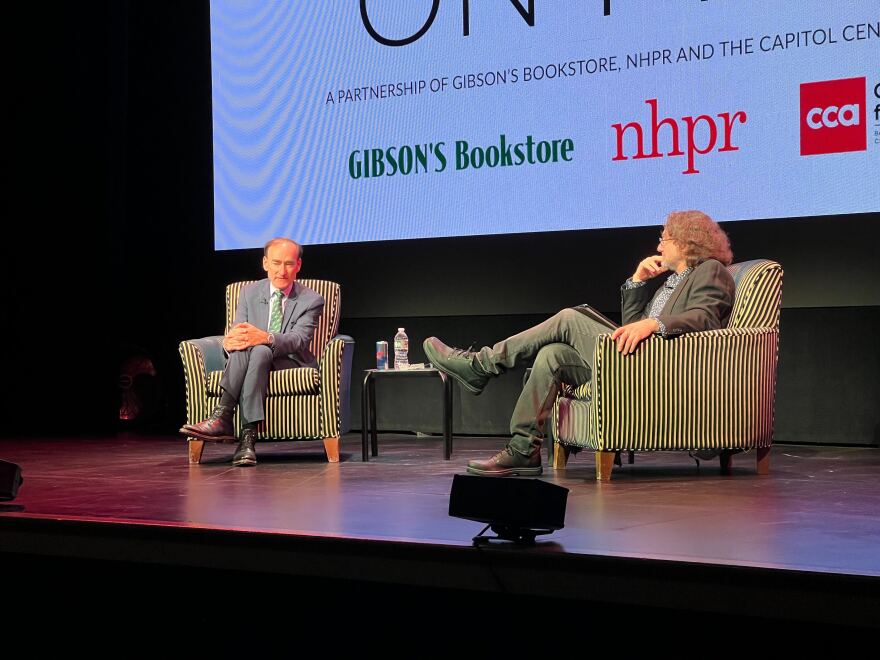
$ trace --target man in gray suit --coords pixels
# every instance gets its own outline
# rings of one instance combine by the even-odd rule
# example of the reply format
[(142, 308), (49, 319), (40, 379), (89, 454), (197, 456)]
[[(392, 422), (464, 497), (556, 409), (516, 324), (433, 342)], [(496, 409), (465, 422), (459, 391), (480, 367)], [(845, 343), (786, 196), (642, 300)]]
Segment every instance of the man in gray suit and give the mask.
[[(536, 476), (542, 473), (540, 452), (544, 421), (551, 411), (560, 384), (580, 385), (590, 380), (594, 347), (599, 334), (610, 333), (619, 353), (632, 354), (643, 340), (654, 334), (669, 338), (690, 332), (721, 328), (727, 325), (734, 297), (734, 281), (725, 267), (731, 263), (732, 255), (726, 233), (710, 218), (699, 210), (670, 213), (658, 244), (658, 254), (647, 257), (639, 263), (633, 275), (621, 288), (622, 328), (585, 305), (563, 310), (543, 323), (477, 352), (464, 351), (447, 346), (434, 336), (424, 341), (424, 351), (435, 367), (457, 379), (470, 393), (479, 394), (491, 377), (499, 375), (522, 360), (535, 358), (532, 372), (516, 404), (511, 421), (511, 439), (506, 448), (488, 460), (471, 460), (467, 472), (490, 476)], [(687, 377), (681, 373), (670, 377)]]
[(239, 405), (242, 418), (242, 432), (232, 463), (237, 466), (256, 465), (255, 441), (257, 424), (265, 419), (264, 408), (270, 370), (300, 367), (317, 367), (317, 361), (309, 348), (325, 304), (324, 299), (314, 291), (295, 282), (301, 266), (302, 247), (297, 243), (285, 238), (274, 238), (264, 246), (263, 267), (269, 277), (244, 287), (240, 295), (232, 328), (223, 339), (223, 347), (227, 355), (227, 363), (220, 384), (223, 392), (219, 403), (208, 419), (196, 424), (183, 426), (179, 432), (202, 440), (235, 442), (233, 417), (235, 406)]

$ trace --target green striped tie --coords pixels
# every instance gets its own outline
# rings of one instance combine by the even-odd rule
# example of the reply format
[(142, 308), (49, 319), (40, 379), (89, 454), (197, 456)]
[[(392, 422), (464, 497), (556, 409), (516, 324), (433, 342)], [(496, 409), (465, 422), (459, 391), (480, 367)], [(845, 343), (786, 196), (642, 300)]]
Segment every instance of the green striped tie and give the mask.
[(281, 330), (282, 320), (282, 302), (283, 292), (280, 290), (276, 290), (273, 294), (274, 301), (271, 312), (268, 328), (268, 333), (276, 333)]

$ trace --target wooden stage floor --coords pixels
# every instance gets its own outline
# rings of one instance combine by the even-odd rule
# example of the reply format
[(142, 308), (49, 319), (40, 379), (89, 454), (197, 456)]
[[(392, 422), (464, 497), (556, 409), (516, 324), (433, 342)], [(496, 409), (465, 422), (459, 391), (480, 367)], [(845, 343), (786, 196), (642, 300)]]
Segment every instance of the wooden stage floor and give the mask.
[(452, 475), (463, 472), (467, 459), (491, 455), (504, 444), (504, 439), (456, 437), (452, 461), (443, 460), (441, 438), (380, 434), (380, 455), (364, 464), (360, 458), (360, 435), (343, 437), (341, 463), (327, 464), (320, 443), (258, 443), (258, 466), (238, 469), (229, 464), (233, 445), (207, 445), (202, 465), (188, 465), (185, 442), (174, 436), (122, 435), (112, 438), (3, 439), (0, 443), (0, 458), (20, 464), (25, 480), (17, 500), (0, 505), (0, 555), (63, 561), (125, 561), (144, 566), (250, 571), (311, 579), (515, 595), (743, 616), (774, 617), (810, 624), (877, 626), (880, 578), (880, 457), (878, 449), (775, 445), (768, 477), (755, 474), (754, 455), (735, 455), (732, 475), (720, 476), (717, 463), (697, 465), (684, 453), (638, 453), (635, 465), (615, 468), (611, 483), (596, 483), (592, 453), (573, 456), (566, 470), (545, 469), (543, 479), (570, 489), (565, 527), (528, 549), (503, 544), (477, 550), (470, 542), (482, 525), (447, 516)]

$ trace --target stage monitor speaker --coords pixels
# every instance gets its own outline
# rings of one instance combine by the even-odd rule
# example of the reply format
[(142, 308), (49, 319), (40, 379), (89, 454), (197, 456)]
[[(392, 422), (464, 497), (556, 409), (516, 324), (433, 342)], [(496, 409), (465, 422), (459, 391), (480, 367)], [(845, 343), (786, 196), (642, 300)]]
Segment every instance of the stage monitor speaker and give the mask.
[(0, 501), (6, 501), (13, 500), (17, 495), (19, 488), (23, 482), (20, 465), (9, 462), (0, 460)]
[[(536, 479), (498, 478), (455, 474), (449, 501), (449, 516), (457, 517), (484, 523), (497, 534), (497, 538), (519, 542), (533, 542), (536, 535), (550, 533), (555, 530), (563, 528), (569, 489)], [(493, 538), (480, 536), (473, 538), (476, 544)]]

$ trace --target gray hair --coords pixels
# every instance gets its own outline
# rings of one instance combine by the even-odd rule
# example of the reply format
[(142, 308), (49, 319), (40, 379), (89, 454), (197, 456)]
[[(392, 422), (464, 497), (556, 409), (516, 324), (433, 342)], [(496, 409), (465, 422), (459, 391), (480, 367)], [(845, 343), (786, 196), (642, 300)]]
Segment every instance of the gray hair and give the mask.
[(264, 256), (268, 257), (268, 252), (269, 248), (276, 244), (281, 243), (288, 243), (292, 244), (296, 246), (298, 250), (298, 258), (301, 259), (303, 255), (303, 249), (302, 245), (291, 239), (286, 238), (282, 237), (277, 237), (268, 241), (264, 246)]

